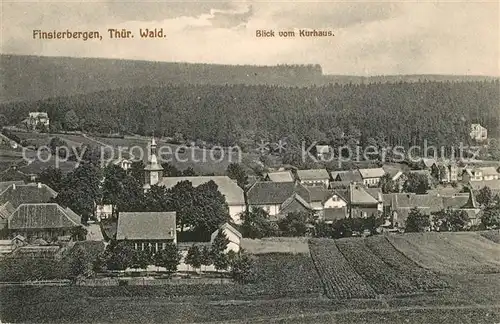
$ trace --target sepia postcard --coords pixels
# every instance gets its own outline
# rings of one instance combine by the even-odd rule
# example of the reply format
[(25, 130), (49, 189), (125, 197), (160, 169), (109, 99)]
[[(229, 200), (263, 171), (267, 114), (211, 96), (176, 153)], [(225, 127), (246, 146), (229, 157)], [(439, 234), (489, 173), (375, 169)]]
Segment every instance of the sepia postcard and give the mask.
[(292, 0), (282, 1), (160, 1), (94, 0), (82, 1), (0, 1), (0, 323), (340, 323), (500, 324), (500, 1), (379, 0), (321, 1)]

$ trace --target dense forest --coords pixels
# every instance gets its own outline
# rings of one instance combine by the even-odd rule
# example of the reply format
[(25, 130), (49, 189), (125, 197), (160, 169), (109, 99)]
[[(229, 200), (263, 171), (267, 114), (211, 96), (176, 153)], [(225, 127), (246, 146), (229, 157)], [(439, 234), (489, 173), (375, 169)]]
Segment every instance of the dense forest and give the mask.
[(0, 74), (2, 78), (2, 85), (0, 89), (0, 102), (38, 100), (53, 97), (83, 94), (111, 89), (134, 88), (147, 86), (160, 87), (169, 84), (231, 85), (235, 84), (291, 86), (320, 86), (332, 83), (340, 84), (386, 82), (393, 83), (401, 81), (416, 82), (420, 80), (437, 81), (469, 81), (492, 80), (491, 76), (420, 75), (351, 76), (347, 75), (325, 75), (319, 64), (299, 65), (255, 66), (251, 65), (230, 65), (195, 63), (161, 62), (115, 59), (89, 58), (49, 57), (16, 55), (0, 55)]
[(162, 87), (147, 87), (109, 90), (90, 94), (53, 98), (35, 102), (19, 102), (0, 105), (0, 111), (12, 124), (21, 121), (29, 111), (47, 111), (51, 120), (52, 127), (66, 129), (77, 127), (91, 132), (155, 134), (169, 136), (181, 133), (185, 139), (199, 140), (226, 145), (242, 144), (259, 140), (275, 141), (285, 138), (300, 140), (305, 139), (330, 142), (344, 133), (358, 138), (374, 140), (390, 145), (422, 145), (425, 139), (429, 145), (455, 145), (467, 139), (471, 123), (480, 123), (488, 128), (490, 137), (499, 137), (500, 119), (500, 83), (496, 81), (394, 83), (354, 84), (299, 87), (228, 85), (173, 85)]

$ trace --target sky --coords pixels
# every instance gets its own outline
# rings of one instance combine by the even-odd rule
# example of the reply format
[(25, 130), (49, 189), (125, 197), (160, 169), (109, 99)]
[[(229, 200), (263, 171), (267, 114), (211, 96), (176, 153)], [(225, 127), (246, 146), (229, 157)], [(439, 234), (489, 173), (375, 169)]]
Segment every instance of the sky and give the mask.
[[(440, 74), (500, 76), (500, 6), (498, 1), (419, 1), (387, 1), (383, 2), (365, 1), (248, 1), (226, 2), (203, 1), (171, 2), (131, 2), (117, 1), (81, 2), (1, 1), (1, 17), (0, 52), (4, 54), (20, 54), (49, 56), (94, 57), (161, 61), (267, 65), (284, 64), (320, 64), (325, 74), (360, 75), (364, 76), (390, 74)], [(99, 31), (103, 40), (39, 40), (32, 37), (34, 28), (46, 31)], [(298, 34), (299, 29), (333, 31), (334, 37), (278, 37), (278, 31), (294, 31)], [(140, 39), (139, 29), (162, 27), (167, 37), (156, 39)], [(108, 28), (131, 30), (134, 35), (134, 39), (109, 39)], [(276, 37), (256, 38), (256, 30), (274, 30)]]

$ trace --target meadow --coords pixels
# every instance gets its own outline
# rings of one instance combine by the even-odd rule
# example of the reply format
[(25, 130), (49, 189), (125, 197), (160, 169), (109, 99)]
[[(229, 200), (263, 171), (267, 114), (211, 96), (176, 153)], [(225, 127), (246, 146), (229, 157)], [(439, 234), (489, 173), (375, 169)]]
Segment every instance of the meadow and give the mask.
[[(114, 322), (125, 323), (148, 322), (189, 323), (195, 322), (318, 323), (364, 323), (368, 322), (401, 323), (493, 323), (499, 320), (500, 312), (499, 296), (500, 286), (500, 270), (494, 267), (500, 245), (479, 234), (472, 233), (435, 233), (394, 235), (334, 240), (328, 239), (278, 238), (263, 240), (243, 240), (249, 250), (255, 252), (255, 282), (245, 285), (231, 283), (118, 286), (90, 286), (36, 287), (0, 286), (0, 318), (8, 322), (50, 322), (69, 323)], [(414, 246), (424, 243), (433, 256), (425, 259)], [(465, 268), (465, 264), (471, 260), (473, 249), (480, 249), (475, 264)], [(463, 261), (454, 259), (459, 253), (465, 257)]]

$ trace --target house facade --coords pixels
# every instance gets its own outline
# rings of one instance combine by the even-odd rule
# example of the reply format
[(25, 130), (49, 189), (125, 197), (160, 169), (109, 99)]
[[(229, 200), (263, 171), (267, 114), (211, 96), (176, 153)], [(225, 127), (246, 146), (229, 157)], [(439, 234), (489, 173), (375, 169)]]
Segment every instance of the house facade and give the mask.
[(383, 168), (370, 168), (366, 169), (359, 169), (360, 174), (364, 185), (371, 187), (375, 187), (379, 185), (380, 181), (380, 180), (385, 174), (385, 172)]
[(148, 250), (155, 253), (165, 248), (166, 244), (170, 242), (177, 243), (176, 226), (176, 212), (119, 212), (116, 236), (116, 241), (125, 241), (129, 244), (136, 250)]
[(326, 169), (312, 169), (310, 170), (297, 170), (297, 178), (299, 179), (300, 183), (306, 186), (322, 186), (328, 189), (330, 181), (330, 176)]
[(482, 142), (487, 140), (488, 134), (487, 129), (480, 124), (471, 124), (470, 134), (470, 138), (477, 142)]
[(372, 216), (377, 216), (383, 212), (383, 199), (382, 192), (380, 188), (369, 188), (362, 184), (352, 183), (349, 187), (348, 196), (349, 216), (355, 218), (364, 218)]
[(473, 168), (467, 168), (463, 170), (462, 175), (462, 181), (466, 183), (471, 182), (482, 181), (486, 181), (499, 180), (500, 176), (496, 168), (494, 167), (475, 167)]
[(50, 124), (50, 120), (47, 113), (45, 112), (29, 112), (28, 118), (25, 119), (25, 122), (28, 128), (33, 129), (35, 129), (37, 126), (42, 125), (48, 128)]

